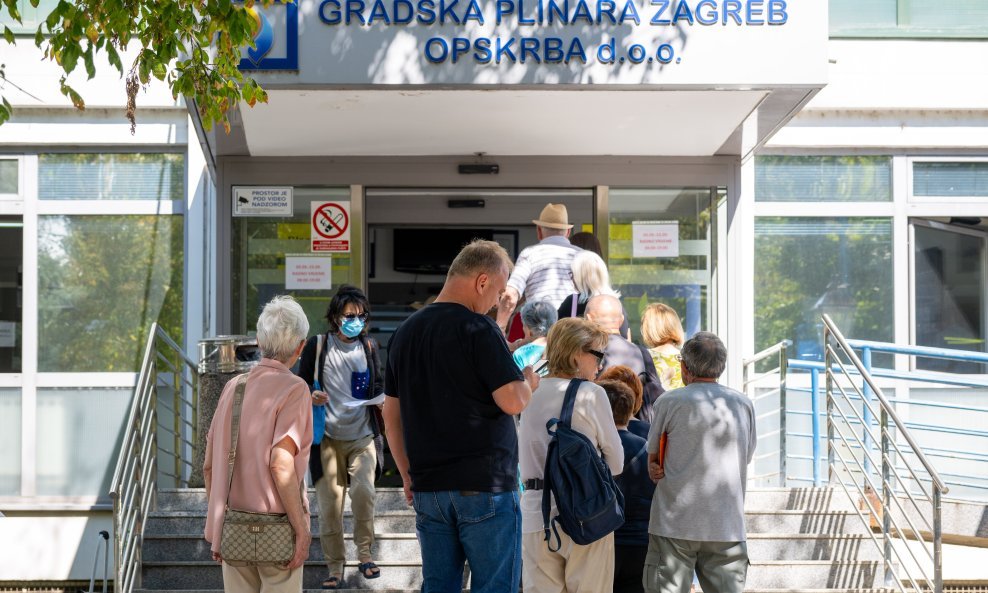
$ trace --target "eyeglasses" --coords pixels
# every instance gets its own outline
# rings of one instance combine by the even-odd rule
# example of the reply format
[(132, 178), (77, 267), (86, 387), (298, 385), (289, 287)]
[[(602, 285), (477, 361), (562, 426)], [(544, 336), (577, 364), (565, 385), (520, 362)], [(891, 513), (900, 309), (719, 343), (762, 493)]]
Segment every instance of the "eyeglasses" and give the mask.
[(344, 320), (349, 321), (353, 321), (356, 319), (360, 319), (361, 321), (365, 321), (369, 318), (369, 314), (365, 312), (366, 313), (354, 314), (345, 314), (342, 316)]
[(591, 354), (597, 358), (597, 364), (598, 368), (602, 368), (604, 364), (604, 353), (597, 350), (592, 349), (588, 349), (584, 351)]
[(675, 357), (676, 360), (680, 362), (683, 362), (684, 359), (683, 359), (682, 355), (677, 354)]

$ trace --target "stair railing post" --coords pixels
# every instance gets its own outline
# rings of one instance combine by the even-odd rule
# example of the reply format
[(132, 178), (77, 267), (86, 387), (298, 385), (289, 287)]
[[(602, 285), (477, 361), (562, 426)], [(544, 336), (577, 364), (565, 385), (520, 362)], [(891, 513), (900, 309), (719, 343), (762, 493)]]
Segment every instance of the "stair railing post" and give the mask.
[[(870, 409), (870, 405), (872, 398), (872, 393), (870, 385), (862, 379), (862, 430), (864, 457), (864, 470), (869, 478), (873, 472), (870, 453), (874, 444), (871, 442), (870, 429), (873, 420)], [(872, 369), (872, 352), (870, 347), (862, 347), (861, 363), (870, 375)]]
[(829, 346), (830, 342), (830, 329), (825, 324), (824, 331), (824, 354), (825, 362), (824, 366), (825, 378), (827, 422), (827, 445), (828, 483), (833, 485), (835, 458), (834, 429), (834, 413), (832, 363), (830, 350)]
[(934, 534), (933, 543), (934, 567), (934, 593), (943, 593), (942, 556), (942, 492), (937, 484), (933, 484), (933, 510), (934, 514), (933, 521)]
[(811, 422), (812, 426), (813, 472), (813, 476), (814, 486), (818, 487), (822, 485), (822, 452), (821, 454), (822, 437), (820, 429), (820, 415), (819, 372), (816, 368), (810, 369), (811, 387), (811, 409), (812, 417)]
[(885, 567), (885, 587), (891, 587), (894, 583), (892, 563), (891, 514), (891, 497), (892, 493), (891, 482), (890, 443), (888, 424), (889, 419), (887, 411), (883, 405), (880, 418), (881, 424), (882, 478), (882, 510), (883, 552)]
[(779, 366), (780, 380), (779, 387), (780, 409), (779, 451), (780, 461), (780, 481), (782, 487), (786, 487), (787, 483), (787, 395), (786, 391), (787, 379), (787, 349), (784, 343), (780, 349), (779, 358)]

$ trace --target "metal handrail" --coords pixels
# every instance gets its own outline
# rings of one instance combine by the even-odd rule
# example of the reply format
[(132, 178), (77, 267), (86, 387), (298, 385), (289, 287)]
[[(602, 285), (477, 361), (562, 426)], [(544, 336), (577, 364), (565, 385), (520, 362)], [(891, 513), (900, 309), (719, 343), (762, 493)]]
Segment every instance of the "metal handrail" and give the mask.
[[(942, 495), (950, 491), (919, 445), (870, 372), (870, 350), (865, 351), (867, 362), (862, 362), (829, 315), (823, 315), (824, 331), (824, 370), (826, 385), (828, 482), (838, 484), (854, 499), (844, 479), (838, 477), (837, 460), (843, 467), (844, 473), (868, 506), (868, 518), (863, 517), (869, 530), (871, 521), (880, 518), (882, 543), (873, 538), (883, 555), (887, 585), (892, 581), (905, 593), (905, 582), (893, 572), (893, 553), (898, 560), (908, 582), (915, 591), (922, 592), (932, 583), (934, 593), (942, 593)], [(933, 551), (924, 550), (933, 562), (932, 580), (917, 561), (921, 579), (914, 578), (898, 548), (892, 545), (893, 538), (911, 537), (923, 542), (923, 535), (903, 505), (907, 501), (894, 494), (895, 489), (904, 491), (915, 512), (933, 532)], [(895, 454), (932, 508), (932, 520), (929, 520), (897, 467)], [(912, 461), (903, 451), (891, 433), (892, 427), (908, 446), (907, 451), (919, 462), (929, 479), (931, 490), (924, 488)], [(881, 471), (878, 487), (872, 477), (872, 449), (876, 442), (880, 443), (879, 450)], [(850, 396), (840, 383), (842, 378), (849, 382), (857, 397)], [(879, 415), (879, 438), (872, 431), (872, 416)], [(910, 528), (911, 533), (903, 529), (894, 512), (898, 511)], [(839, 397), (853, 413), (853, 422), (838, 403)], [(849, 456), (856, 468), (847, 462), (838, 445), (851, 452)], [(868, 492), (877, 494), (881, 490), (881, 504), (869, 499)], [(849, 439), (837, 424), (848, 426)], [(842, 357), (850, 362), (853, 371), (845, 365)], [(861, 388), (854, 381), (854, 376), (862, 380)], [(861, 436), (857, 436), (854, 426), (860, 426)], [(861, 414), (856, 408), (857, 401), (862, 405)], [(914, 551), (909, 547), (909, 554), (916, 560)], [(872, 395), (879, 405), (872, 406)]]
[[(787, 379), (788, 359), (786, 354), (788, 349), (792, 344), (791, 340), (786, 339), (757, 353), (751, 357), (742, 359), (742, 390), (753, 402), (774, 395), (775, 389), (757, 398), (753, 398), (748, 388), (778, 372), (779, 382), (778, 392), (779, 396), (779, 428), (777, 432), (779, 440), (779, 484), (785, 488), (787, 481)], [(757, 363), (778, 355), (778, 367), (749, 379), (749, 369), (754, 369)], [(768, 473), (766, 476), (752, 476), (752, 480), (773, 475)], [(762, 437), (772, 435), (776, 432), (762, 433)]]
[[(143, 531), (148, 514), (153, 508), (161, 477), (173, 478), (176, 486), (187, 486), (192, 466), (192, 450), (196, 441), (197, 423), (197, 365), (190, 360), (176, 343), (156, 322), (150, 328), (120, 451), (110, 486), (110, 495), (113, 501), (113, 517), (115, 569), (114, 590), (118, 593), (132, 593), (139, 585)], [(171, 427), (160, 421), (159, 410), (172, 417)], [(172, 471), (159, 467), (163, 460), (172, 460)], [(171, 403), (163, 398), (163, 390), (171, 390)]]

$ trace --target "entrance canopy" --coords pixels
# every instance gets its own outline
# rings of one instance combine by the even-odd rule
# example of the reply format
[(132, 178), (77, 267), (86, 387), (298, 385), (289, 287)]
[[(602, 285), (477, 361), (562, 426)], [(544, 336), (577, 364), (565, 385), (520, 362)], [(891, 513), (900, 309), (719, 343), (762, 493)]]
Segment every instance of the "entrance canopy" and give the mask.
[(682, 156), (746, 155), (788, 121), (827, 81), (827, 3), (777, 0), (298, 0), (298, 4), (278, 2), (267, 8), (253, 8), (257, 24), (255, 47), (245, 52), (241, 68), (256, 77), (269, 94), (268, 105), (241, 106), (229, 135), (222, 132), (206, 135), (211, 156), (354, 156), (494, 154), (503, 155), (627, 155)]

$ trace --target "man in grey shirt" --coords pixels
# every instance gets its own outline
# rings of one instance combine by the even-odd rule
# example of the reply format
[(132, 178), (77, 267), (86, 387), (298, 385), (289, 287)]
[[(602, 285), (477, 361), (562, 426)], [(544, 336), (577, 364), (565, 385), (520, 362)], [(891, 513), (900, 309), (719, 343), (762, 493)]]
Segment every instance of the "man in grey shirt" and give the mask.
[(744, 503), (747, 469), (756, 447), (755, 413), (751, 401), (741, 393), (716, 382), (726, 366), (727, 353), (723, 342), (713, 333), (700, 332), (684, 344), (680, 356), (684, 387), (664, 394), (653, 404), (653, 418), (648, 440), (649, 474), (657, 483), (652, 502), (649, 525), (649, 545), (643, 576), (644, 590), (649, 593), (688, 593), (694, 569), (703, 590), (721, 593), (741, 593), (744, 587), (748, 564), (744, 518)]

